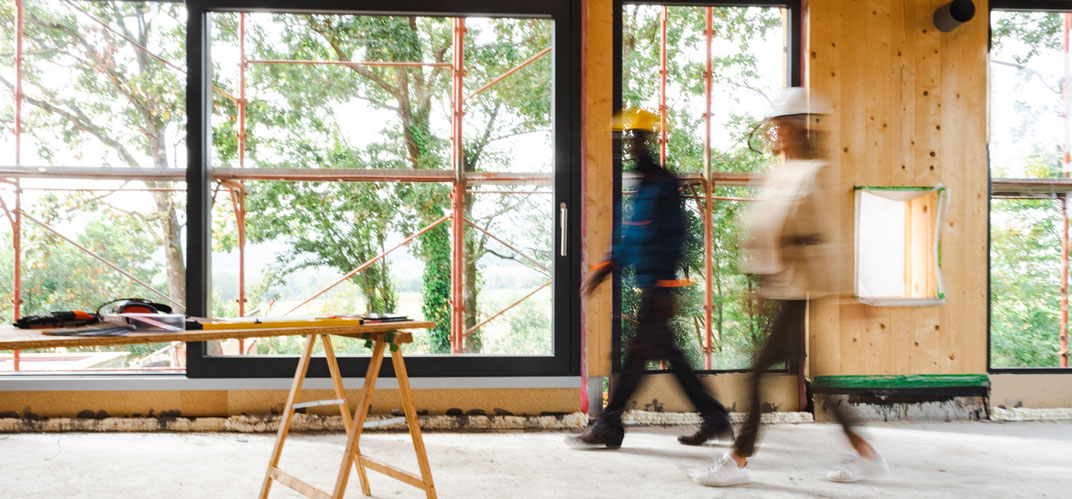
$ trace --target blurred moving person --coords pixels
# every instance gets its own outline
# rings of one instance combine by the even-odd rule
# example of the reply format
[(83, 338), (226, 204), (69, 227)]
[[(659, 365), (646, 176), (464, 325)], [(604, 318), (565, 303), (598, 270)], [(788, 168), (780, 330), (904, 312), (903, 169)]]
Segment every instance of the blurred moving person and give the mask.
[[(830, 185), (833, 180), (817, 127), (820, 117), (831, 112), (830, 104), (824, 98), (799, 87), (785, 89), (767, 119), (776, 129), (776, 152), (783, 155), (784, 163), (768, 172), (759, 194), (743, 220), (742, 269), (759, 278), (759, 296), (777, 303), (779, 310), (772, 323), (766, 341), (756, 357), (749, 381), (750, 412), (732, 448), (708, 469), (692, 478), (703, 485), (722, 486), (745, 484), (751, 481), (748, 458), (754, 453), (761, 415), (760, 379), (762, 371), (782, 362), (789, 364), (800, 358), (807, 299), (836, 292), (841, 284), (838, 269), (841, 263), (832, 206), (837, 197)], [(850, 419), (841, 407), (835, 407), (834, 412), (857, 455), (827, 475), (831, 481), (852, 482), (887, 474), (887, 465), (867, 441), (853, 431)]]
[(634, 198), (630, 220), (624, 222), (623, 240), (613, 242), (610, 257), (594, 267), (581, 286), (581, 292), (588, 294), (616, 270), (631, 264), (635, 271), (636, 285), (642, 289), (638, 310), (636, 334), (629, 343), (621, 374), (617, 377), (608, 405), (593, 426), (582, 434), (569, 438), (572, 444), (619, 448), (624, 437), (624, 428), (621, 418), (626, 405), (638, 386), (648, 361), (664, 359), (669, 361), (679, 384), (701, 415), (702, 423), (693, 435), (682, 436), (677, 440), (686, 445), (700, 445), (715, 436), (732, 441), (733, 433), (726, 409), (706, 391), (681, 351), (674, 343), (668, 321), (675, 316), (676, 287), (682, 284), (675, 277), (685, 240), (685, 225), (677, 179), (664, 167), (655, 162), (650, 146), (655, 138), (657, 116), (643, 109), (631, 108), (622, 112), (615, 122), (615, 131), (623, 131), (627, 158), (635, 163), (635, 171), (643, 177)]

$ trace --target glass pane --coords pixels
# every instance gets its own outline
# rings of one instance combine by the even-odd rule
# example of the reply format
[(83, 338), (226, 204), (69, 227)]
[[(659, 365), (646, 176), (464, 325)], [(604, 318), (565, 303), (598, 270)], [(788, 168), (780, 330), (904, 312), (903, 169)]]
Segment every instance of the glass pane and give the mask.
[(1067, 76), (1063, 71), (1067, 55), (1063, 54), (1062, 13), (993, 11), (991, 16), (992, 44), (990, 55), (990, 160), (992, 177), (1057, 177), (1062, 175), (1061, 154), (1065, 146), (1066, 112), (1062, 97), (1062, 83)]
[[(449, 295), (437, 294), (438, 286), (426, 290), (425, 281), (450, 288), (450, 220), (443, 220), (443, 211), (429, 210), (419, 213), (399, 201), (412, 198), (438, 200), (447, 207), (448, 187), (438, 184), (335, 182), (250, 181), (245, 183), (245, 307), (239, 310), (240, 259), (236, 205), (244, 191), (225, 189), (217, 198), (213, 213), (213, 316), (301, 317), (377, 313), (403, 313), (415, 319), (428, 317), (426, 303), (449, 308)], [(300, 354), (302, 338), (270, 338), (253, 341), (231, 340), (209, 353), (226, 354)], [(433, 336), (448, 334), (439, 330), (418, 334), (414, 351), (425, 353), (449, 353), (449, 348), (434, 347)], [(344, 354), (352, 340), (340, 338), (337, 343)], [(364, 268), (349, 279), (338, 281), (357, 268)], [(407, 242), (410, 237), (434, 224), (433, 228)], [(432, 261), (436, 272), (430, 272), (425, 261)], [(449, 329), (449, 311), (443, 324)]]
[(467, 262), (477, 262), (466, 267), (467, 277), (478, 292), (466, 304), (466, 351), (505, 355), (552, 355), (552, 279), (554, 203), (550, 188), (531, 186), (484, 186), (473, 196), (472, 225), (468, 227), (466, 246)]
[[(185, 257), (181, 245), (181, 213), (185, 213), (183, 184), (163, 182), (48, 179), (25, 179), (20, 183), (23, 191), (20, 202), (27, 214), (21, 220), (21, 316), (47, 315), (54, 311), (78, 310), (93, 312), (107, 302), (126, 297), (142, 297), (157, 302), (174, 305), (168, 298), (181, 305), (184, 298)], [(131, 370), (135, 371), (180, 370), (185, 364), (184, 344), (176, 343), (66, 349), (62, 348), (20, 353), (20, 371)], [(0, 224), (0, 320), (10, 323), (13, 319), (14, 251), (11, 226), (6, 220)], [(9, 352), (0, 353), (0, 370), (14, 370), (13, 355)], [(4, 188), (2, 194), (5, 206), (15, 206), (14, 189)]]
[[(711, 247), (711, 275), (707, 277), (705, 264), (704, 191), (702, 183), (685, 180), (682, 184), (687, 229), (684, 255), (677, 274), (694, 282), (678, 291), (678, 315), (670, 322), (677, 343), (696, 368), (737, 369), (751, 367), (752, 354), (764, 338), (768, 317), (754, 293), (755, 283), (737, 270), (738, 219), (744, 205), (754, 194), (750, 188), (718, 185), (713, 192)], [(711, 168), (717, 177), (719, 172), (761, 172), (773, 163), (766, 129), (758, 126), (786, 82), (786, 16), (781, 8), (749, 7), (712, 7), (710, 156)], [(705, 120), (706, 7), (671, 6), (666, 8), (666, 165), (677, 174), (704, 172), (706, 127)], [(641, 107), (658, 114), (663, 87), (661, 81), (663, 5), (627, 5), (623, 7), (623, 107)], [(623, 346), (635, 332), (635, 318), (640, 292), (634, 285), (631, 271), (624, 272), (621, 298)], [(624, 166), (622, 219), (630, 216), (631, 195), (636, 187), (628, 162)], [(705, 286), (711, 282), (711, 337), (707, 338)], [(657, 362), (648, 367), (662, 367)]]
[(463, 131), (467, 153), (467, 171), (519, 172), (551, 174), (553, 157), (551, 129), (552, 72), (551, 67), (554, 55), (551, 51), (551, 21), (534, 19), (496, 19), (466, 18), (466, 70), (464, 82), (466, 98)]
[[(311, 316), (394, 312), (437, 323), (436, 329), (418, 332), (412, 351), (423, 354), (463, 353), (478, 354), (551, 355), (551, 280), (551, 233), (556, 214), (550, 187), (553, 159), (551, 136), (551, 20), (464, 18), (464, 74), (453, 71), (455, 18), (420, 17), (214, 13), (213, 63), (223, 90), (239, 99), (219, 101), (213, 117), (215, 161), (222, 166), (278, 169), (271, 179), (221, 182), (213, 210), (214, 316)], [(459, 258), (464, 266), (464, 348), (451, 341), (451, 267), (455, 261), (450, 212), (454, 184), (452, 102), (455, 76), (461, 76), (462, 106), (461, 132), (467, 178), (463, 218), (469, 221)], [(275, 338), (214, 343), (209, 354), (298, 354), (300, 340)], [(340, 340), (340, 354), (367, 354), (363, 341)], [(244, 276), (239, 263), (239, 226), (246, 241)], [(310, 169), (352, 170), (332, 179)], [(240, 284), (244, 285), (245, 302), (239, 307)]]
[(991, 199), (991, 251), (990, 255), (991, 317), (990, 331), (991, 367), (1059, 367), (1059, 341), (1061, 254), (1061, 201), (1049, 199)]
[[(213, 27), (212, 58), (221, 85), (231, 96), (248, 100), (242, 118), (239, 102), (233, 99), (218, 100), (213, 118), (214, 128), (213, 147), (215, 164), (226, 167), (307, 168), (450, 169), (452, 20), (446, 18), (245, 13), (212, 14)], [(245, 142), (239, 140), (244, 126)]]
[[(14, 165), (14, 83), (16, 79), (16, 74), (14, 61), (15, 47), (15, 36), (8, 35), (0, 37), (0, 53), (13, 55), (8, 57), (0, 57), (0, 165)], [(14, 2), (5, 2), (0, 5), (0, 33), (11, 34), (15, 33), (15, 23), (16, 11)]]
[[(712, 7), (712, 52), (711, 131), (712, 163), (714, 171), (758, 171), (764, 169), (771, 156), (748, 151), (748, 139), (752, 130), (769, 110), (770, 103), (784, 87), (787, 80), (785, 56), (787, 48), (783, 24), (786, 20), (782, 9), (759, 7)], [(704, 170), (705, 104), (705, 8), (672, 6), (666, 9), (666, 77), (667, 165), (674, 172), (700, 172)], [(623, 107), (641, 107), (658, 114), (661, 92), (661, 20), (664, 7), (656, 5), (626, 5), (623, 11)]]
[[(25, 1), (22, 129), (22, 165), (140, 168), (186, 168), (185, 129), (185, 6), (180, 2), (60, 2), (41, 0)], [(13, 159), (14, 151), (5, 148), (0, 157)]]
[(990, 202), (990, 361), (992, 367), (1058, 367), (1060, 346), (1061, 276), (1062, 200), (1054, 194), (1064, 192), (1061, 186), (1037, 186), (1047, 192), (1034, 195), (1028, 187), (1013, 193), (999, 191), (999, 181), (1005, 178), (1062, 178), (1070, 174), (1067, 163), (1069, 114), (1062, 91), (1069, 77), (1065, 41), (1072, 15), (1059, 12), (1017, 12), (993, 11), (991, 17), (989, 149), (991, 174), (995, 181), (994, 197)]

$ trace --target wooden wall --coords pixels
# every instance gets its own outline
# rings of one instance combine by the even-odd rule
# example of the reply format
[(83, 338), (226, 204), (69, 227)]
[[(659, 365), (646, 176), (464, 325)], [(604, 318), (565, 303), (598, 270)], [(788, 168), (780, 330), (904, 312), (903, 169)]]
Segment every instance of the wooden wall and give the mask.
[[(613, 0), (583, 0), (582, 7), (583, 36), (582, 91), (582, 128), (584, 208), (584, 257), (582, 263), (583, 270), (599, 262), (610, 248), (613, 214), (613, 171), (611, 148), (610, 121), (613, 111), (613, 71), (614, 57), (612, 31), (613, 27)], [(611, 375), (612, 289), (609, 280), (585, 301), (584, 325), (586, 333), (588, 376), (606, 376)]]
[[(926, 186), (943, 183), (951, 199), (942, 228), (942, 267), (946, 285), (946, 305), (918, 308), (868, 307), (845, 297), (814, 302), (809, 320), (809, 375), (985, 373), (987, 340), (987, 157), (986, 153), (988, 1), (976, 0), (976, 18), (948, 34), (933, 28), (933, 10), (949, 0), (808, 0), (806, 12), (805, 78), (808, 85), (832, 100), (835, 112), (827, 123), (832, 157), (840, 172), (840, 234), (850, 247), (853, 239), (853, 185)], [(844, 265), (852, 270), (851, 251)]]

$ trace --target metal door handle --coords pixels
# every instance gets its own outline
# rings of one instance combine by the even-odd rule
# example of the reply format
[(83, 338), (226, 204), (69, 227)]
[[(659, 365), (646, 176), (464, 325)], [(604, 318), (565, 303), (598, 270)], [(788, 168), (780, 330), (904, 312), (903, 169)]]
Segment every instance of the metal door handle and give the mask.
[(560, 225), (560, 256), (567, 256), (567, 230), (568, 210), (565, 202), (561, 202), (559, 207)]

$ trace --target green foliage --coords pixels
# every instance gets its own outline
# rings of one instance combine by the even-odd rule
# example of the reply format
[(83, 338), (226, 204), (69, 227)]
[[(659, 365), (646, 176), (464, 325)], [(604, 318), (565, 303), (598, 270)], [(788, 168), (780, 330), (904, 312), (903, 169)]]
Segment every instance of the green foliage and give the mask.
[(1061, 40), (1057, 35), (1062, 28), (1061, 12), (994, 12), (992, 16), (991, 29), (991, 50), (1006, 52), (1011, 48), (1019, 49), (1010, 55), (1018, 64), (1025, 64), (1045, 49), (1056, 50), (1061, 50)]
[(436, 323), (436, 327), (429, 331), (430, 353), (450, 353), (451, 316), (450, 299), (451, 291), (449, 230), (444, 223), (421, 236), (421, 246), (426, 255), (426, 261), (423, 279), (422, 311), (426, 319)]
[(1056, 367), (1059, 361), (1057, 353), (1059, 326), (1060, 296), (1060, 221), (1060, 200), (992, 200), (991, 206), (991, 365), (995, 367)]

